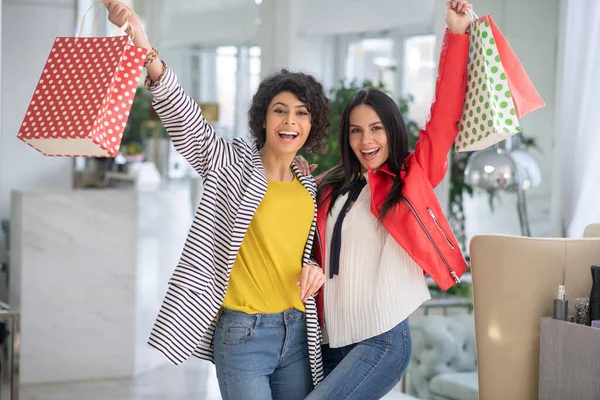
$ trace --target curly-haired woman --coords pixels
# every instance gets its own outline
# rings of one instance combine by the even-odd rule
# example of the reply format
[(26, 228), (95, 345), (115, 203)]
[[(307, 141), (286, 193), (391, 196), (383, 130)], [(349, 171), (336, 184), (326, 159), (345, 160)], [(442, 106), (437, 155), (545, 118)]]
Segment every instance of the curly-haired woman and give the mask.
[(327, 135), (329, 103), (320, 83), (310, 75), (281, 71), (264, 80), (258, 88), (249, 111), (249, 120), (252, 143), (238, 138), (230, 142), (216, 136), (195, 102), (184, 93), (172, 71), (158, 59), (158, 53), (149, 43), (134, 12), (119, 1), (105, 0), (111, 22), (121, 27), (128, 21), (136, 45), (148, 49), (145, 65), (148, 73), (146, 85), (153, 95), (153, 106), (167, 129), (176, 148), (203, 178), (204, 191), (179, 262), (169, 282), (168, 290), (148, 342), (175, 364), (181, 363), (192, 355), (215, 362), (223, 399), (303, 399), (322, 378), (320, 338), (314, 295), (324, 282), (324, 273), (310, 259), (316, 224), (316, 184), (310, 174), (306, 176), (292, 163), (298, 150), (317, 151), (323, 146)]

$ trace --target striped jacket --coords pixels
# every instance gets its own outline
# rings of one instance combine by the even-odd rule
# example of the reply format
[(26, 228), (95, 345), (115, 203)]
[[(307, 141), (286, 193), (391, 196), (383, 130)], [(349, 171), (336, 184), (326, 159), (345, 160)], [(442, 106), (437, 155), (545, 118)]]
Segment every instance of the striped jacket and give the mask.
[[(212, 344), (216, 323), (216, 317), (224, 299), (232, 267), (245, 234), (253, 216), (267, 190), (267, 179), (257, 147), (241, 139), (236, 139), (230, 142), (216, 136), (212, 127), (204, 118), (196, 102), (186, 95), (172, 70), (168, 69), (161, 80), (150, 89), (154, 97), (153, 106), (171, 136), (174, 146), (203, 178), (204, 186), (203, 195), (197, 210), (178, 264), (169, 282), (168, 289), (150, 336), (148, 344), (160, 352), (173, 364), (180, 364), (192, 355), (214, 362)], [(309, 355), (313, 382), (315, 386), (322, 380), (321, 335), (316, 309), (315, 299), (311, 297), (305, 302)], [(303, 253), (303, 260), (299, 260), (299, 273), (303, 263), (312, 263), (310, 258), (316, 226), (316, 212)], [(316, 205), (316, 185), (312, 176), (304, 176), (294, 164), (294, 171), (302, 185), (309, 191)]]

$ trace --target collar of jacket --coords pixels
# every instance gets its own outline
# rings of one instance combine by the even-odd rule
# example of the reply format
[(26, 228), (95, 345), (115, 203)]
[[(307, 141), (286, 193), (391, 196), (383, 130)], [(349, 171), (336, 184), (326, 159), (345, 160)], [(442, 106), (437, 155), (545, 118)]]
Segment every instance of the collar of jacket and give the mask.
[(387, 162), (382, 165), (382, 166), (375, 170), (371, 169), (371, 167), (368, 168), (368, 172), (369, 174), (376, 173), (384, 173), (393, 177), (396, 175), (391, 171)]

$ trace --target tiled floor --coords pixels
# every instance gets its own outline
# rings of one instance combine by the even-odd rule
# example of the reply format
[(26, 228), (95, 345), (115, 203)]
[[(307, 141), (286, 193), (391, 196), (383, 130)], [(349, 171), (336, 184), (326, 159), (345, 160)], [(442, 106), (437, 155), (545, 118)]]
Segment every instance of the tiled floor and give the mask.
[[(214, 367), (208, 362), (192, 359), (180, 366), (168, 366), (141, 375), (132, 379), (119, 379), (102, 381), (67, 383), (29, 386), (21, 386), (20, 400), (221, 400)], [(7, 394), (2, 393), (1, 400), (10, 399)], [(384, 398), (391, 400), (396, 398), (393, 393)]]

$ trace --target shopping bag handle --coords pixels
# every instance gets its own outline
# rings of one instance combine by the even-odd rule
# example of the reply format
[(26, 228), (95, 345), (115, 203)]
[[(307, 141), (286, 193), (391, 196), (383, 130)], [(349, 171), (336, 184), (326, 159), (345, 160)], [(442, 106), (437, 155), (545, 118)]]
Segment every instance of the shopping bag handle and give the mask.
[[(473, 26), (476, 19), (477, 20), (479, 18), (475, 12), (471, 9), (466, 9), (465, 12), (469, 17), (471, 22), (470, 23), (471, 26)], [(446, 0), (447, 5), (448, 4), (452, 2), (454, 0)]]
[[(90, 11), (100, 4), (104, 4), (102, 0), (98, 0), (91, 6), (87, 10), (84, 14), (78, 31), (76, 37), (78, 37), (82, 34), (86, 16)], [(95, 14), (93, 23), (92, 34), (93, 36), (96, 29), (98, 17), (103, 8), (100, 8)], [(130, 26), (129, 21), (126, 21), (124, 25), (119, 29), (123, 29), (125, 33)], [(132, 27), (130, 38), (133, 43), (135, 33)]]
[(471, 9), (466, 9), (465, 13), (468, 15), (471, 21), (471, 26), (473, 26), (475, 21), (479, 18), (475, 12)]

